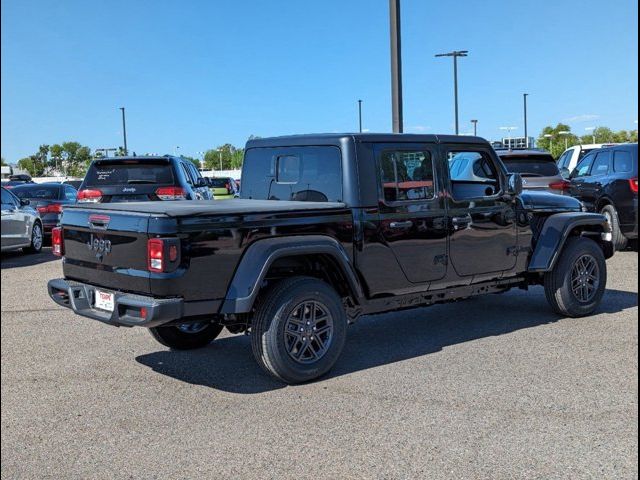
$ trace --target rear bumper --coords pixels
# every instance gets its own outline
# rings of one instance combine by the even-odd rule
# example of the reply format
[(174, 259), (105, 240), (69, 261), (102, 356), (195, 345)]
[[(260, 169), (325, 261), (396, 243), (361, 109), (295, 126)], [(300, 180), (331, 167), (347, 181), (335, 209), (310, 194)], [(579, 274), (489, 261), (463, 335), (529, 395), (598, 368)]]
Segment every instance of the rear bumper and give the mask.
[[(157, 298), (119, 292), (65, 279), (55, 279), (48, 282), (48, 294), (57, 304), (71, 309), (77, 314), (115, 326), (128, 326), (156, 327), (184, 317), (185, 312), (184, 301), (179, 298)], [(110, 312), (93, 308), (96, 289), (114, 294), (114, 311)], [(144, 317), (140, 316), (143, 308), (146, 313)]]

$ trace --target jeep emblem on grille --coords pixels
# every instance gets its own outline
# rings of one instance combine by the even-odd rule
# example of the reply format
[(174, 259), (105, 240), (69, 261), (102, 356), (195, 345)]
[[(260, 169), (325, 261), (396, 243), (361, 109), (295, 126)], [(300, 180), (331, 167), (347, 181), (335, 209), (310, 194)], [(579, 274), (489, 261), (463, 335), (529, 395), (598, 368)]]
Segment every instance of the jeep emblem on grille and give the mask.
[(95, 252), (97, 258), (101, 260), (104, 256), (111, 253), (112, 246), (112, 242), (109, 240), (96, 237), (92, 233), (90, 238), (86, 244), (89, 250)]

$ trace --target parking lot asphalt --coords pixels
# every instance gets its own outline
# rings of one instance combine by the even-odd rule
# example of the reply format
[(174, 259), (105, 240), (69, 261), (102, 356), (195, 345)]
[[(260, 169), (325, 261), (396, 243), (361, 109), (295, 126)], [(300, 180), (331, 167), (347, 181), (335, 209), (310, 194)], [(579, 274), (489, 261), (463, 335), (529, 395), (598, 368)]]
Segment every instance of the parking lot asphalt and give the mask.
[(2, 478), (10, 479), (287, 478), (638, 478), (638, 253), (622, 252), (609, 261), (609, 287), (598, 314), (584, 319), (562, 319), (550, 311), (541, 288), (404, 312), (366, 317), (350, 328), (346, 349), (334, 370), (322, 380), (303, 386), (287, 387), (265, 375), (254, 362), (248, 337), (225, 334), (207, 348), (190, 352), (171, 352), (154, 341), (146, 330), (109, 327), (77, 316), (51, 303), (46, 292), (46, 280), (61, 276), (61, 263), (47, 251), (39, 255), (2, 254), (1, 273)]

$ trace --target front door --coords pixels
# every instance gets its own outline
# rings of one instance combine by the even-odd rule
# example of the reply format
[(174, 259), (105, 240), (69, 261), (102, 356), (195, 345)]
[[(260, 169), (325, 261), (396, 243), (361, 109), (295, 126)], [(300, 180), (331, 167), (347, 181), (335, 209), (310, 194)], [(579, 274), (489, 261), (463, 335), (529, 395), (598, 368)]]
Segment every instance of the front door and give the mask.
[(380, 217), (380, 233), (391, 250), (409, 282), (414, 283), (431, 282), (443, 278), (447, 270), (447, 226), (441, 177), (437, 171), (436, 150), (434, 146), (411, 144), (385, 144), (376, 146), (376, 156), (379, 175)]
[(492, 150), (488, 147), (447, 145), (442, 148), (449, 166), (448, 210), (451, 233), (450, 240), (450, 260), (457, 274), (463, 277), (489, 274), (512, 270), (516, 267), (517, 241), (515, 202), (503, 194), (506, 183), (506, 174)]

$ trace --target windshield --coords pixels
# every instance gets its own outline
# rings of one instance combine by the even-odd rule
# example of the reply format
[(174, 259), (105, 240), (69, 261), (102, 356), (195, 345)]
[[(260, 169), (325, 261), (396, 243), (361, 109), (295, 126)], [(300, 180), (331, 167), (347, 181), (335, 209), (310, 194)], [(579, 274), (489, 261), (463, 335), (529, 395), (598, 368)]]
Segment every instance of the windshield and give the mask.
[(97, 163), (92, 165), (86, 176), (84, 186), (116, 185), (139, 184), (174, 184), (174, 179), (173, 170), (170, 164), (165, 162), (152, 163), (148, 162), (126, 161), (126, 163), (109, 163), (103, 164)]
[(559, 175), (559, 170), (552, 156), (547, 154), (541, 155), (521, 155), (523, 156), (512, 155), (501, 158), (509, 173), (518, 173), (524, 176), (537, 177), (542, 177), (555, 176)]
[(342, 202), (342, 186), (341, 153), (337, 147), (328, 146), (314, 147), (253, 148), (246, 151), (243, 169), (241, 198), (328, 202)]
[(213, 188), (227, 188), (228, 183), (229, 185), (229, 181), (228, 179), (220, 178), (212, 178), (212, 182), (211, 183)]
[(25, 185), (23, 184), (12, 189), (12, 192), (21, 199), (34, 199), (55, 200), (59, 199), (60, 191), (60, 187), (56, 185), (43, 185), (33, 184)]

